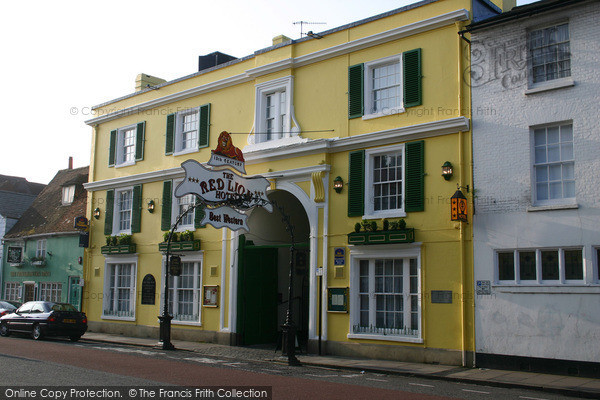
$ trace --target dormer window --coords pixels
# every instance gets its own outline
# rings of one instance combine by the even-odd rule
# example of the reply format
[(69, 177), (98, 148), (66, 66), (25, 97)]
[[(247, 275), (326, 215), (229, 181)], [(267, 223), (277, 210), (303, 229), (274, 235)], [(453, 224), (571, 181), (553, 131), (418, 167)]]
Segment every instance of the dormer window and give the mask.
[(71, 205), (74, 200), (75, 189), (75, 185), (71, 185), (67, 186), (63, 186), (62, 189), (62, 205)]

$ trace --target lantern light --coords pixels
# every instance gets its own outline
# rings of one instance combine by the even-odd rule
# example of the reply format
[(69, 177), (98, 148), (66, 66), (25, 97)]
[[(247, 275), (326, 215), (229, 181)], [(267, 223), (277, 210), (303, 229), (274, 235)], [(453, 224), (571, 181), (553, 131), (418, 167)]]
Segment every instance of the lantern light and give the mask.
[(452, 164), (448, 161), (446, 161), (442, 166), (442, 177), (447, 181), (451, 179), (453, 175), (453, 168)]
[(334, 179), (333, 184), (333, 189), (337, 192), (335, 193), (339, 193), (342, 191), (343, 185), (343, 181), (341, 177), (339, 176), (338, 176)]
[(93, 212), (93, 216), (95, 219), (99, 219), (100, 217), (100, 210), (97, 206), (97, 208), (95, 208)]

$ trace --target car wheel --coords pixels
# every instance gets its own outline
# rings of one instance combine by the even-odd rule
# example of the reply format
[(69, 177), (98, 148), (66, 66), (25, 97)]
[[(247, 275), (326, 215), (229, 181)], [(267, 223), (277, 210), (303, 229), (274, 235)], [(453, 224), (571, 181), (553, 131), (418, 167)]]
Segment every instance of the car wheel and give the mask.
[(70, 340), (73, 342), (75, 342), (79, 341), (80, 337), (81, 336), (76, 335), (74, 336), (70, 336)]
[(35, 324), (32, 329), (32, 338), (35, 340), (39, 340), (41, 339), (43, 335), (42, 333), (42, 329), (39, 324)]
[(6, 337), (10, 335), (10, 334), (7, 323), (5, 322), (0, 325), (0, 335), (4, 337)]

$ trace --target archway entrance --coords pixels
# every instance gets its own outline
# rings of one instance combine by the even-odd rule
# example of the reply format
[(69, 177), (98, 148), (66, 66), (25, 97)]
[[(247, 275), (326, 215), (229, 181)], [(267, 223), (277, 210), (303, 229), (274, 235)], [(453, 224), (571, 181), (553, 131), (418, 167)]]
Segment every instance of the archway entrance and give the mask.
[[(237, 325), (242, 345), (267, 344), (275, 344), (281, 337), (281, 326), (285, 322), (286, 312), (288, 308), (288, 282), (290, 263), (290, 250), (291, 240), (278, 210), (269, 213), (259, 207), (252, 212), (248, 222), (251, 233), (241, 235), (239, 245)], [(309, 306), (309, 247), (310, 225), (306, 212), (298, 199), (287, 191), (277, 190), (268, 194), (269, 199), (276, 202), (289, 217), (294, 228), (295, 252), (293, 263), (294, 277), (293, 319), (298, 331), (298, 343), (305, 348), (308, 336)]]

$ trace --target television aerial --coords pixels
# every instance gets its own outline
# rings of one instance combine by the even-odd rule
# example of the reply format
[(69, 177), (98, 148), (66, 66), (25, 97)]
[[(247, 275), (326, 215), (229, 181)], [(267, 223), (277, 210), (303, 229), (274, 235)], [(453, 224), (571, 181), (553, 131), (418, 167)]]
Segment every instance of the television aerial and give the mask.
[(328, 24), (325, 22), (315, 22), (301, 21), (297, 21), (292, 23), (295, 25), (300, 25), (301, 35), (301, 39), (303, 36), (304, 35), (308, 35), (303, 32), (303, 26), (306, 25), (321, 25)]

